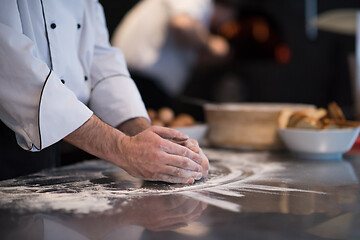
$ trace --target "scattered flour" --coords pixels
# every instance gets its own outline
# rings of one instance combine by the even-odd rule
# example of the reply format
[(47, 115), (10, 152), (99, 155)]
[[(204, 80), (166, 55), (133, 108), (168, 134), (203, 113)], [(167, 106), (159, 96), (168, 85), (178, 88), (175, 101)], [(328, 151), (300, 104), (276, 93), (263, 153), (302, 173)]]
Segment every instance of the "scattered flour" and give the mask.
[[(0, 182), (0, 208), (14, 208), (26, 211), (38, 211), (55, 210), (85, 214), (92, 212), (103, 212), (112, 208), (117, 199), (134, 199), (157, 195), (179, 194), (202, 201), (214, 206), (231, 211), (237, 212), (241, 211), (241, 206), (235, 202), (224, 200), (224, 196), (231, 197), (230, 199), (244, 197), (247, 192), (261, 192), (271, 194), (298, 192), (305, 192), (319, 194), (325, 194), (324, 192), (286, 187), (254, 184), (253, 181), (266, 180), (270, 173), (284, 170), (285, 166), (280, 162), (274, 162), (268, 161), (269, 153), (236, 153), (229, 151), (224, 151), (205, 149), (205, 153), (211, 161), (209, 179), (190, 185), (176, 185), (166, 184), (141, 186), (139, 182), (132, 184), (131, 177), (126, 179), (126, 188), (122, 188), (123, 182), (114, 182), (115, 186), (110, 186), (108, 176), (103, 173), (119, 171), (115, 166), (102, 161), (91, 161), (54, 171), (40, 173), (28, 179), (14, 179)], [(129, 203), (125, 200), (120, 206), (125, 206)]]

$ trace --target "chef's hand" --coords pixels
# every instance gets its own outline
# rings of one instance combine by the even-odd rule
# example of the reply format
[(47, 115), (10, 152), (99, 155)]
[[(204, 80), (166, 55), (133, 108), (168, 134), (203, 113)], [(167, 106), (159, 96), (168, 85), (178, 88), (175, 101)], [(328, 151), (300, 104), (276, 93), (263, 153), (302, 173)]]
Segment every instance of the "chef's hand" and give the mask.
[(208, 166), (208, 161), (201, 151), (197, 144), (193, 140), (189, 140), (187, 136), (173, 129), (160, 127), (150, 127), (134, 136), (128, 136), (100, 120), (97, 116), (93, 115), (90, 119), (79, 128), (64, 138), (64, 140), (89, 153), (112, 163), (122, 168), (132, 175), (138, 177), (148, 180), (159, 181), (164, 181), (174, 183), (192, 183), (197, 179), (203, 178), (201, 163), (207, 170)]
[[(144, 118), (138, 117), (140, 118), (134, 118), (124, 122), (118, 126), (117, 125), (117, 129), (130, 136), (134, 136), (143, 131), (151, 126), (148, 120)], [(209, 167), (209, 162), (207, 158), (199, 146), (198, 142), (196, 140), (192, 139), (185, 139), (187, 140), (173, 138), (175, 139), (171, 139), (169, 140), (179, 144), (180, 144), (199, 154), (201, 156), (203, 160), (201, 164), (203, 170), (202, 172), (202, 176), (205, 177), (207, 176)]]
[(118, 159), (115, 164), (121, 167), (131, 175), (136, 177), (140, 177), (146, 180), (161, 181), (176, 183), (193, 183), (203, 177), (202, 173), (203, 169), (201, 165), (203, 164), (206, 172), (208, 168), (208, 160), (203, 154), (198, 145), (194, 140), (190, 140), (187, 136), (173, 129), (156, 126), (153, 126), (132, 137), (124, 136), (118, 147), (120, 151)]

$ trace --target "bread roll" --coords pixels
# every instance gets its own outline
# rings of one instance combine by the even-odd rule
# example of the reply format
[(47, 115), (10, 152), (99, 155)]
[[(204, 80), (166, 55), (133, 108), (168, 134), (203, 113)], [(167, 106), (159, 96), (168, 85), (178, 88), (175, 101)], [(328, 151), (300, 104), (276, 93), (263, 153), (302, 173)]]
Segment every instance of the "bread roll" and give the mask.
[(164, 108), (159, 109), (158, 114), (158, 119), (160, 120), (166, 125), (170, 124), (174, 119), (174, 117), (175, 115), (173, 110), (167, 107), (162, 107)]
[(162, 122), (162, 121), (158, 119), (153, 119), (155, 120), (152, 120), (151, 124), (154, 126), (162, 126), (162, 127), (166, 125)]
[(195, 121), (193, 117), (191, 115), (182, 113), (184, 114), (180, 114), (170, 123), (170, 127), (175, 127), (190, 126), (194, 125)]
[(337, 103), (333, 102), (332, 102), (328, 104), (329, 116), (332, 119), (342, 120), (346, 120), (343, 112), (340, 107), (339, 107)]

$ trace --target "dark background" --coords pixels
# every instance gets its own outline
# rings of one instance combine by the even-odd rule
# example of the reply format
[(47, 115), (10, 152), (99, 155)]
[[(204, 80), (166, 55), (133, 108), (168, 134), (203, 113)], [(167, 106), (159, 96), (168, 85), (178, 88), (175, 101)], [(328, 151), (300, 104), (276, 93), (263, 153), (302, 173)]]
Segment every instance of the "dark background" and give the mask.
[[(330, 101), (336, 101), (343, 109), (348, 118), (354, 118), (351, 80), (348, 59), (349, 55), (354, 53), (356, 37), (327, 32), (319, 30), (316, 39), (310, 39), (307, 35), (305, 29), (305, 0), (290, 1), (286, 0), (271, 0), (243, 1), (239, 0), (238, 5), (240, 17), (253, 16), (261, 16), (267, 20), (278, 37), (278, 41), (284, 43), (290, 49), (291, 57), (288, 63), (279, 63), (271, 56), (262, 50), (260, 46), (247, 41), (232, 42), (232, 47), (237, 50), (242, 49), (247, 51), (238, 51), (233, 61), (229, 64), (216, 68), (196, 68), (186, 90), (185, 95), (212, 101), (277, 102), (310, 103), (324, 108)], [(120, 0), (122, 1), (100, 0), (104, 8), (110, 36), (124, 15), (138, 1)], [(360, 8), (360, 0), (318, 0), (318, 14), (329, 10), (343, 8)], [(221, 90), (227, 92), (229, 88), (233, 93), (224, 94)]]

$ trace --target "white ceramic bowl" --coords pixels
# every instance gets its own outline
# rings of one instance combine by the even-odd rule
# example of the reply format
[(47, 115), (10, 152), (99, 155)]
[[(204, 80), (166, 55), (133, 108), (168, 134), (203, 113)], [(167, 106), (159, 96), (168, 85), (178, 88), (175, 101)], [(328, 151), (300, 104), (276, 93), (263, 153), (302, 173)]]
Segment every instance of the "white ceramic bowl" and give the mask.
[(295, 129), (287, 128), (285, 129), (278, 129), (279, 134), (284, 143), (289, 150), (295, 153), (300, 157), (315, 159), (340, 159), (344, 153), (351, 149), (359, 133), (360, 128), (335, 129), (323, 130), (317, 130)]
[(208, 125), (206, 124), (196, 124), (192, 126), (182, 127), (177, 127), (173, 128), (187, 135), (191, 138), (196, 140), (200, 143), (203, 142), (204, 139), (206, 135), (208, 129)]

